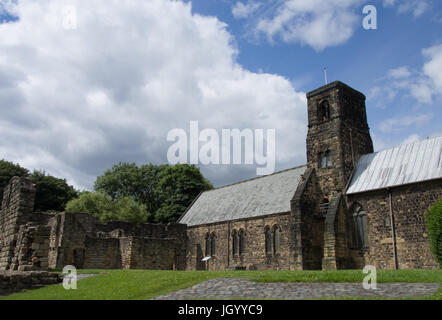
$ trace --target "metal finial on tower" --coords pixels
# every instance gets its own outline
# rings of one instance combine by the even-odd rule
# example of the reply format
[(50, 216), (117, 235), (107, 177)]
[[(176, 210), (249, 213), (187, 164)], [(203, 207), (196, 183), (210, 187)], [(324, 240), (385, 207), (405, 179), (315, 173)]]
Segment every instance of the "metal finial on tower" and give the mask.
[(327, 69), (328, 68), (324, 67), (324, 72), (325, 84), (327, 85), (328, 84), (327, 73)]

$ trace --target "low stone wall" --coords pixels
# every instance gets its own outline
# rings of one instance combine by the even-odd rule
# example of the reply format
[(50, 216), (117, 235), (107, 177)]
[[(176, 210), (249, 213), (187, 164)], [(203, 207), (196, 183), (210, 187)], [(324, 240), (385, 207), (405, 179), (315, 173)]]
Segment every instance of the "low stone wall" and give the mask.
[(62, 282), (62, 277), (60, 274), (42, 271), (32, 271), (28, 272), (14, 271), (0, 271), (0, 295), (3, 295), (28, 289), (35, 289), (44, 286), (48, 285), (55, 284)]

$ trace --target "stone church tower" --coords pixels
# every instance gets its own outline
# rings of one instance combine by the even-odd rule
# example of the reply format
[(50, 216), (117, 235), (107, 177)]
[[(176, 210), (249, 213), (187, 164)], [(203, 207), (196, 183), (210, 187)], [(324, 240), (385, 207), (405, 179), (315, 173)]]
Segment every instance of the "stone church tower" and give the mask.
[(341, 82), (336, 81), (311, 92), (307, 94), (308, 108), (307, 162), (308, 166), (315, 169), (322, 195), (329, 200), (334, 193), (344, 191), (357, 162), (360, 156), (374, 151), (367, 121), (365, 102), (366, 96)]
[(307, 94), (308, 106), (307, 167), (313, 172), (312, 179), (312, 200), (316, 205), (311, 219), (305, 218), (304, 224), (310, 225), (303, 236), (310, 238), (303, 246), (311, 248), (311, 253), (302, 255), (310, 262), (304, 262), (304, 268), (311, 268), (334, 269), (350, 267), (348, 258), (349, 254), (349, 218), (346, 212), (345, 203), (343, 195), (358, 161), (361, 156), (373, 152), (373, 145), (367, 121), (365, 101), (365, 96), (361, 93), (339, 81), (335, 81)]

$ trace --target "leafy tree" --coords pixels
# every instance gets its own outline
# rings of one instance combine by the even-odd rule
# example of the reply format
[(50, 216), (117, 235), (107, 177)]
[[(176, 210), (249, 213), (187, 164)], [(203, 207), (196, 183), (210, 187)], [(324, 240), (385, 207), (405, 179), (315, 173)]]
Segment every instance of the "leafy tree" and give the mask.
[(200, 192), (208, 189), (213, 188), (209, 181), (203, 177), (198, 168), (194, 166), (184, 165), (168, 166), (170, 165), (155, 165), (149, 164), (139, 167), (134, 163), (120, 163), (105, 171), (103, 175), (97, 177), (94, 187), (95, 191), (108, 195), (114, 201), (123, 197), (128, 197), (139, 203), (144, 205), (146, 209), (147, 218), (149, 222), (155, 221), (164, 223), (171, 222), (175, 222), (191, 203)]
[(440, 266), (442, 266), (442, 198), (426, 212), (425, 216), (427, 229), (429, 234), (430, 244), (431, 250), (434, 255)]
[(145, 223), (148, 219), (148, 214), (145, 206), (128, 197), (124, 197), (114, 200), (109, 196), (99, 192), (82, 192), (79, 197), (68, 202), (66, 206), (66, 211), (75, 212), (82, 212), (89, 213), (97, 217), (102, 222), (117, 220), (138, 223)]
[(97, 177), (94, 186), (95, 191), (104, 193), (110, 196), (114, 201), (120, 197), (127, 196), (137, 200), (139, 194), (138, 189), (140, 176), (139, 169), (135, 163), (119, 163), (118, 165), (114, 165), (112, 169), (106, 170), (102, 176)]
[(35, 207), (35, 211), (47, 212), (48, 211), (63, 211), (68, 201), (75, 198), (77, 195), (77, 191), (67, 183), (65, 179), (56, 178), (41, 171), (34, 170), (34, 171), (29, 177), (34, 183), (36, 188)]
[(97, 177), (94, 187), (95, 191), (109, 195), (114, 200), (123, 197), (129, 197), (138, 202), (145, 205), (147, 212), (155, 212), (161, 207), (161, 202), (156, 192), (157, 187), (160, 177), (160, 173), (169, 165), (161, 165), (157, 166), (149, 164), (139, 167), (134, 163), (119, 163), (118, 165), (114, 165), (111, 170), (106, 170), (102, 176)]
[(162, 207), (155, 213), (155, 221), (163, 223), (172, 222), (176, 222), (180, 216), (199, 194), (199, 193), (213, 188), (210, 182), (201, 174), (200, 170), (193, 165), (181, 164), (180, 165), (170, 166), (164, 169), (161, 173), (161, 178), (158, 184), (157, 192), (162, 202)]
[(144, 204), (140, 204), (128, 197), (124, 197), (117, 200), (115, 204), (116, 208), (117, 216), (118, 220), (123, 221), (138, 223), (138, 224), (147, 222), (150, 216)]
[(24, 177), (29, 175), (29, 171), (27, 169), (23, 168), (18, 164), (15, 164), (11, 162), (7, 161), (3, 159), (4, 160), (0, 160), (0, 207), (2, 201), (4, 188), (8, 185), (11, 179), (15, 176), (17, 176)]
[(107, 195), (97, 192), (86, 192), (81, 193), (78, 197), (69, 201), (66, 206), (66, 211), (73, 212), (82, 212), (91, 214), (97, 217), (102, 221), (116, 220), (116, 213), (114, 209), (113, 200)]

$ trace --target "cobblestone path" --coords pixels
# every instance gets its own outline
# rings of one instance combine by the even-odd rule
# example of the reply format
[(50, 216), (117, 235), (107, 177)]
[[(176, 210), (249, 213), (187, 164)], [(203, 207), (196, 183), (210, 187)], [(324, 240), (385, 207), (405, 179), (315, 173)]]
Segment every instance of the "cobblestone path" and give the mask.
[(248, 281), (248, 279), (228, 278), (218, 278), (209, 280), (198, 284), (192, 287), (170, 293), (154, 298), (158, 300), (179, 300), (202, 299), (293, 299), (313, 299), (323, 297), (357, 297), (366, 298), (373, 297), (396, 298), (418, 297), (431, 295), (435, 293), (441, 284), (437, 283), (377, 283), (377, 290), (365, 290), (361, 283), (261, 283)]

